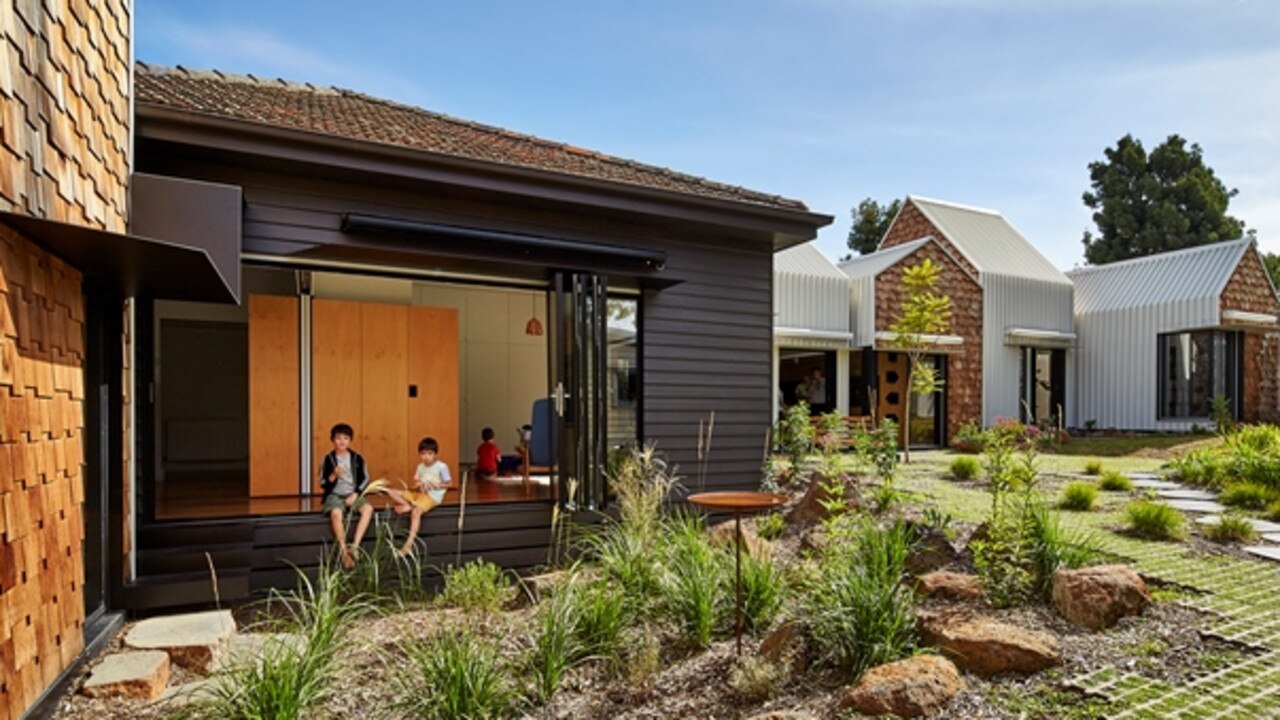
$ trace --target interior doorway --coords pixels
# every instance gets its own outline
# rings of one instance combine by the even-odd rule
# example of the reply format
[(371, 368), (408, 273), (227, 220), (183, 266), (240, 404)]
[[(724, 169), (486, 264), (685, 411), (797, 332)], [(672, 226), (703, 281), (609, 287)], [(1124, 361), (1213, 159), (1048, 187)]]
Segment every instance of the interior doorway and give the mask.
[(1059, 428), (1065, 415), (1065, 349), (1023, 347), (1020, 368), (1020, 415), (1022, 422), (1036, 425), (1042, 428)]

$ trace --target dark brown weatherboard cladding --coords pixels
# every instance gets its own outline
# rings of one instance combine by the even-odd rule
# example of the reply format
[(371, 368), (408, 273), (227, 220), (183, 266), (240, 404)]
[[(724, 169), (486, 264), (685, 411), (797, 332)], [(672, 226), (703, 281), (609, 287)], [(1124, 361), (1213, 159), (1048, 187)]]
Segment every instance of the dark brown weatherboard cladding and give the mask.
[[(220, 160), (170, 143), (139, 143), (139, 164), (142, 171), (242, 186), (244, 201), (244, 252), (286, 256), (341, 250), (347, 259), (383, 258), (339, 230), (343, 213), (355, 212), (448, 224), (530, 232), (573, 239), (641, 247), (666, 251), (666, 266), (658, 275), (664, 288), (645, 290), (642, 304), (643, 434), (678, 464), (689, 488), (696, 486), (696, 453), (699, 422), (709, 423), (714, 411), (715, 427), (706, 475), (707, 487), (756, 487), (765, 436), (770, 422), (772, 242), (764, 237), (735, 237), (698, 228), (687, 229), (581, 212), (567, 207), (519, 204), (500, 198), (465, 197), (448, 188), (323, 171), (264, 172), (225, 156)], [(495, 276), (504, 273), (503, 258), (494, 258), (487, 268)]]

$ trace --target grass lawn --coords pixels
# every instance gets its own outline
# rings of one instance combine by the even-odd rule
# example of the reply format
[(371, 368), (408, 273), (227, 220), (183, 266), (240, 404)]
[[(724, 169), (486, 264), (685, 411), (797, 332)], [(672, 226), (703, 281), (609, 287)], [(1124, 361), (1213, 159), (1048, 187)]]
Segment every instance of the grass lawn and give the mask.
[(1166, 460), (1180, 456), (1191, 450), (1215, 445), (1221, 442), (1221, 438), (1213, 435), (1162, 434), (1126, 436), (1095, 436), (1075, 437), (1070, 442), (1057, 446), (1045, 453), (1061, 456), (1111, 458), (1125, 457), (1134, 458), (1142, 457)]

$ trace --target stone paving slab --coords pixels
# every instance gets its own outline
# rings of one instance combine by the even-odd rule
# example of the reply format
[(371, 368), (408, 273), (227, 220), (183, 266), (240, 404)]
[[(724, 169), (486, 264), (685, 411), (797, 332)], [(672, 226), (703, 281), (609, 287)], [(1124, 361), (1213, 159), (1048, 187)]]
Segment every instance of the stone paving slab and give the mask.
[[(1276, 534), (1280, 538), (1280, 524), (1255, 518), (1247, 518), (1243, 518), (1248, 521), (1255, 531), (1261, 533)], [(1217, 525), (1221, 520), (1221, 516), (1217, 515), (1209, 515), (1197, 518), (1196, 523), (1203, 525)], [(1271, 542), (1280, 542), (1280, 539), (1275, 539)], [(1264, 534), (1264, 539), (1268, 539)]]
[(1139, 481), (1161, 481), (1161, 475), (1156, 473), (1134, 472), (1128, 472), (1130, 473), (1125, 473), (1130, 479), (1136, 482)]
[(1280, 544), (1280, 533), (1266, 533), (1261, 536), (1263, 541)]
[(213, 681), (208, 679), (203, 679), (169, 687), (161, 695), (158, 701), (180, 707), (195, 702), (211, 699), (215, 696)]
[(165, 650), (176, 665), (201, 673), (210, 672), (228, 644), (236, 629), (234, 618), (229, 610), (223, 610), (156, 617), (139, 621), (126, 635), (125, 644), (131, 648), (149, 650)]
[(1181, 511), (1195, 513), (1220, 513), (1226, 510), (1225, 506), (1213, 501), (1203, 500), (1179, 500), (1175, 499), (1165, 501), (1169, 506)]
[(1195, 489), (1158, 489), (1157, 493), (1160, 497), (1168, 499), (1187, 500), (1194, 500), (1217, 501), (1217, 495), (1211, 492)]
[(1270, 560), (1280, 562), (1280, 547), (1257, 545), (1245, 546), (1242, 549), (1250, 554)]
[(170, 676), (170, 659), (167, 653), (158, 649), (117, 653), (106, 656), (93, 670), (81, 689), (84, 695), (97, 698), (101, 697), (124, 696), (151, 700), (159, 697), (164, 691)]
[(1182, 486), (1176, 483), (1152, 478), (1141, 478), (1130, 476), (1134, 486), (1139, 489), (1170, 490), (1182, 489)]

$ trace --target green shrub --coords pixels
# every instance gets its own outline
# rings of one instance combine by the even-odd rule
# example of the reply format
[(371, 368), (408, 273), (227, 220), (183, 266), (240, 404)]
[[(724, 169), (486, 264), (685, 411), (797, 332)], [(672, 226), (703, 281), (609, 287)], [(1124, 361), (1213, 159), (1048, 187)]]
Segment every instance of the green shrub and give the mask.
[(1230, 483), (1220, 494), (1220, 501), (1225, 505), (1237, 508), (1251, 510), (1264, 510), (1269, 504), (1277, 499), (1277, 492), (1269, 487), (1253, 482)]
[(1167, 464), (1173, 475), (1184, 482), (1219, 490), (1229, 482), (1245, 482), (1259, 484), (1280, 492), (1280, 428), (1273, 425), (1250, 425), (1226, 435), (1220, 446), (1193, 451)]
[(1099, 555), (1095, 538), (1088, 533), (1068, 530), (1062, 526), (1057, 516), (1040, 503), (1032, 503), (1024, 508), (1023, 534), (1036, 588), (1043, 594), (1049, 590), (1053, 574), (1060, 568), (1075, 569), (1095, 563)]
[(208, 696), (192, 703), (182, 713), (185, 717), (223, 720), (229, 718), (300, 718), (309, 715), (340, 690), (343, 674), (338, 657), (353, 622), (361, 615), (373, 611), (373, 606), (360, 596), (351, 594), (346, 574), (323, 565), (318, 580), (312, 582), (300, 570), (298, 588), (289, 592), (273, 591), (267, 600), (265, 613), (272, 618), (263, 628), (278, 634), (270, 636), (257, 657), (233, 663), (220, 670), (211, 678)]
[(1148, 539), (1161, 540), (1175, 539), (1182, 535), (1183, 517), (1177, 510), (1162, 502), (1144, 501), (1136, 501), (1127, 505), (1126, 514), (1130, 528), (1134, 534)]
[(1258, 534), (1249, 521), (1245, 518), (1233, 515), (1223, 515), (1218, 523), (1208, 526), (1204, 531), (1206, 536), (1212, 540), (1222, 543), (1233, 542), (1243, 543), (1255, 541)]
[(1084, 467), (1084, 474), (1091, 476), (1098, 476), (1103, 474), (1103, 465), (1101, 461), (1096, 459), (1094, 460), (1087, 461)]
[(573, 588), (570, 592), (576, 618), (574, 626), (578, 646), (583, 657), (593, 657), (616, 661), (619, 655), (624, 630), (628, 627), (632, 618), (626, 597), (620, 588), (605, 582), (596, 582)]
[(801, 603), (809, 634), (814, 646), (824, 659), (856, 678), (870, 667), (910, 656), (915, 646), (914, 594), (904, 585), (905, 559), (910, 543), (907, 530), (901, 522), (883, 531), (867, 519), (845, 516), (832, 528), (833, 538), (819, 557), (819, 565), (809, 578)]
[(710, 545), (701, 529), (693, 523), (686, 522), (673, 525), (666, 552), (661, 585), (662, 605), (668, 615), (676, 624), (688, 642), (698, 648), (707, 648), (733, 602), (726, 592), (727, 569), (726, 554)]
[(965, 455), (954, 458), (949, 467), (952, 476), (956, 479), (964, 481), (971, 480), (977, 476), (981, 469), (980, 461), (976, 457)]
[(1280, 500), (1276, 500), (1269, 504), (1265, 512), (1267, 519), (1276, 522), (1280, 522)]
[(534, 696), (542, 702), (548, 701), (559, 688), (564, 676), (578, 660), (582, 653), (576, 626), (579, 618), (575, 601), (575, 591), (571, 582), (538, 605), (532, 647), (527, 660), (528, 669), (532, 678)]
[(773, 697), (778, 691), (787, 675), (787, 671), (758, 654), (746, 657), (736, 664), (730, 674), (729, 685), (742, 700), (749, 703), (761, 703)]
[(409, 667), (395, 674), (394, 682), (397, 687), (395, 706), (405, 715), (430, 720), (469, 720), (510, 717), (513, 713), (519, 696), (507, 681), (508, 670), (503, 665), (498, 647), (493, 642), (475, 637), (466, 629), (450, 628), (424, 640), (412, 640), (402, 645)]
[(461, 566), (448, 568), (444, 575), (444, 588), (436, 600), (442, 604), (468, 610), (478, 610), (491, 612), (499, 610), (512, 594), (512, 583), (506, 572), (496, 565), (482, 560), (477, 560)]
[(778, 449), (788, 457), (793, 478), (799, 473), (804, 460), (813, 451), (816, 438), (816, 433), (810, 418), (810, 409), (807, 402), (799, 401), (788, 409), (775, 425), (773, 431), (773, 437)]
[[(767, 558), (756, 558), (744, 551), (741, 561), (744, 630), (755, 632), (768, 628), (777, 617), (786, 599), (787, 590), (786, 577), (784, 570)], [(727, 580), (732, 583), (732, 577)]]
[(1062, 497), (1059, 502), (1059, 507), (1067, 510), (1080, 511), (1091, 511), (1096, 503), (1098, 494), (1097, 487), (1087, 482), (1071, 482), (1064, 487)]
[(1134, 486), (1132, 480), (1127, 476), (1117, 471), (1108, 471), (1104, 473), (1099, 481), (1099, 488), (1105, 491), (1124, 492), (1129, 492), (1133, 490)]
[(1021, 522), (1014, 518), (1002, 517), (989, 520), (987, 538), (970, 542), (976, 570), (988, 601), (997, 608), (1009, 607), (1022, 604), (1032, 596), (1036, 581)]
[[(426, 596), (423, 586), (423, 563), (417, 552), (401, 556), (398, 552), (402, 542), (396, 538), (390, 524), (375, 514), (372, 550), (350, 571), (348, 585), (356, 592), (381, 601), (401, 602), (421, 600)], [(425, 544), (419, 537), (416, 542), (425, 550)]]
[(788, 526), (784, 515), (776, 512), (760, 516), (755, 519), (755, 528), (757, 535), (765, 539), (772, 540), (776, 539), (784, 533)]

